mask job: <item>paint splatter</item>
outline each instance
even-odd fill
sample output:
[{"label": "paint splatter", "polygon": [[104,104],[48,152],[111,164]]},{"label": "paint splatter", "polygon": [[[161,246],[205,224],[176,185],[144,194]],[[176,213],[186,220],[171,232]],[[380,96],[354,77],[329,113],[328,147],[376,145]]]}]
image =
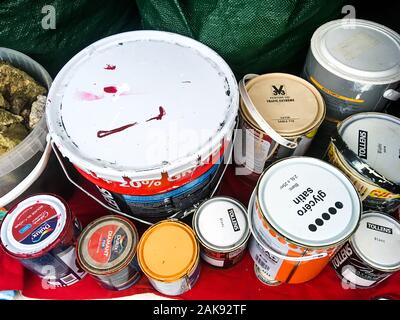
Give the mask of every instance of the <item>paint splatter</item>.
[{"label": "paint splatter", "polygon": [[103,68],[106,70],[115,70],[116,69],[116,65],[113,65],[107,64],[106,67]]},{"label": "paint splatter", "polygon": [[145,121],[148,122],[154,120],[162,120],[162,119],[166,114],[166,113],[165,109],[161,106],[159,108],[159,115],[155,117],[153,117]]},{"label": "paint splatter", "polygon": [[118,92],[118,90],[116,86],[108,86],[103,88],[104,92],[114,94]]},{"label": "paint splatter", "polygon": [[83,91],[78,91],[76,95],[78,99],[85,101],[92,101],[99,100],[103,98],[103,96],[100,96],[89,92]]},{"label": "paint splatter", "polygon": [[120,132],[138,124],[137,122],[134,123],[125,125],[111,130],[102,130],[97,132],[97,137],[99,138],[103,138],[110,135]]}]

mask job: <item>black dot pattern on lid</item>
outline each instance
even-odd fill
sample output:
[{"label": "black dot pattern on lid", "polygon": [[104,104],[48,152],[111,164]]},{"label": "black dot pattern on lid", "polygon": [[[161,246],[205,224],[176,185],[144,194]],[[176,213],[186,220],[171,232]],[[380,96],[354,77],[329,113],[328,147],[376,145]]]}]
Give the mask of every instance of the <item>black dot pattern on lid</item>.
[{"label": "black dot pattern on lid", "polygon": [[335,202],[335,208],[333,207],[329,207],[328,211],[329,213],[324,212],[321,216],[323,218],[318,218],[315,220],[315,224],[310,224],[308,225],[308,229],[312,232],[313,232],[317,231],[318,227],[316,226],[320,226],[320,227],[324,225],[324,220],[327,221],[331,219],[331,215],[335,215],[337,213],[337,209],[342,209],[343,207],[343,203],[339,201]]},{"label": "black dot pattern on lid", "polygon": [[330,219],[330,215],[328,213],[324,213],[323,212],[322,217],[324,220],[329,220]]},{"label": "black dot pattern on lid", "polygon": [[336,208],[341,209],[343,208],[343,204],[340,202],[336,202],[335,205]]},{"label": "black dot pattern on lid", "polygon": [[335,215],[337,212],[338,211],[334,208],[332,207],[331,206],[328,210],[329,213],[333,215]]}]

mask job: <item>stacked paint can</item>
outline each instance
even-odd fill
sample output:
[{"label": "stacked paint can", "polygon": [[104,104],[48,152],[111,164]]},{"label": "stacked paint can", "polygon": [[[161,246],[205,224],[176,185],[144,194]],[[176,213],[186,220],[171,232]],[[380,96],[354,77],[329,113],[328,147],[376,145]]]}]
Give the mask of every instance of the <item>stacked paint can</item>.
[{"label": "stacked paint can", "polygon": [[389,103],[400,98],[399,86],[400,82],[400,35],[385,26],[369,21],[357,19],[342,19],[325,23],[314,32],[302,76],[316,86],[324,98],[327,109],[326,120],[322,125],[315,143],[320,150],[325,150],[329,142],[329,138],[337,123],[354,114],[373,111],[380,112],[385,110]]},{"label": "stacked paint can", "polygon": [[238,83],[241,97],[240,108],[240,123],[241,135],[237,137],[235,144],[234,159],[238,167],[236,171],[237,175],[252,175],[256,180],[267,166],[277,160],[286,157],[304,155],[325,116],[325,104],[318,90],[305,80],[293,75],[278,73],[259,75],[247,75]]},{"label": "stacked paint can", "polygon": [[351,116],[338,124],[336,132],[329,147],[327,154],[329,161],[336,166],[350,178],[357,189],[363,201],[363,207],[366,209],[381,211],[395,214],[395,212],[400,206],[400,119],[386,114],[370,112],[366,112]]},{"label": "stacked paint can", "polygon": [[150,282],[156,290],[163,294],[173,296],[182,294],[193,288],[197,281],[200,275],[200,248],[193,230],[185,223],[170,219],[158,223],[148,228],[141,238],[138,247],[138,262],[143,272],[148,278]]},{"label": "stacked paint can", "polygon": [[102,204],[111,210],[147,222],[154,222],[192,210],[195,205],[212,194],[224,170],[224,161],[228,160],[231,149],[233,130],[236,124],[238,105],[238,90],[236,80],[229,67],[221,57],[209,48],[195,40],[171,33],[154,31],[134,31],[105,38],[91,45],[72,58],[58,74],[49,93],[47,113],[47,121],[54,148],[62,166],[72,182],[95,199],[97,194],[92,194],[71,174],[72,164],[86,180],[95,185],[103,197]]},{"label": "stacked paint can", "polygon": [[129,220],[115,216],[104,216],[90,223],[83,231],[80,237],[77,245],[78,261],[82,268],[96,279],[105,288],[111,290],[124,290],[135,284],[141,278],[141,272],[137,262],[136,253],[137,246],[139,239],[138,233],[134,225]]},{"label": "stacked paint can", "polygon": [[336,251],[355,231],[358,225],[361,213],[361,203],[356,190],[349,179],[337,169],[329,164],[318,159],[306,157],[292,157],[277,162],[269,167],[261,176],[249,204],[248,215],[252,236],[249,246],[250,253],[256,265],[255,270],[257,275],[262,282],[274,285],[281,283],[301,283],[316,277],[328,263],[330,258]]},{"label": "stacked paint can", "polygon": [[39,194],[25,199],[10,209],[1,226],[1,244],[6,253],[20,261],[25,267],[44,279],[45,283],[42,287],[58,287],[73,285],[87,274],[77,264],[75,245],[81,229],[80,223],[74,216],[65,202],[56,196],[47,194]]}]

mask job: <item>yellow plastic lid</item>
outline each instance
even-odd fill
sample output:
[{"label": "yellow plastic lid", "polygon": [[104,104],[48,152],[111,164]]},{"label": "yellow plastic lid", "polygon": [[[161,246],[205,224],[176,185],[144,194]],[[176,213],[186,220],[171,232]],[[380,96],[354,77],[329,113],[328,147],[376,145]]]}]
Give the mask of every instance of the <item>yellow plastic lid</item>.
[{"label": "yellow plastic lid", "polygon": [[156,224],[149,228],[143,235],[138,246],[138,262],[143,272],[149,277],[153,279],[165,282],[172,282],[181,278],[190,272],[197,262],[199,255],[199,247],[194,232],[189,226],[182,222],[167,220]]},{"label": "yellow plastic lid", "polygon": [[[301,78],[293,75],[281,73],[273,73],[261,75],[247,82],[246,88],[253,103],[262,116],[275,131],[284,136],[294,136],[304,134],[313,129],[321,123],[325,115],[325,104],[321,95],[315,87],[308,82]],[[243,116],[256,128],[261,130],[254,120],[241,99],[241,111]]]}]

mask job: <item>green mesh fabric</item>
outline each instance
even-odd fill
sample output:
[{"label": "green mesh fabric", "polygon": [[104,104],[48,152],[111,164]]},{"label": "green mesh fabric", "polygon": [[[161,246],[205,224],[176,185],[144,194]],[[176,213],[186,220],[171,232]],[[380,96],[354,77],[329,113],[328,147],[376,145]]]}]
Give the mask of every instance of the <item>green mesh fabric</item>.
[{"label": "green mesh fabric", "polygon": [[[50,1],[46,0],[0,0],[0,47],[7,47],[27,54],[40,63],[54,76],[65,63],[76,53],[91,43],[109,35],[121,32],[140,28],[140,21],[135,2],[131,0],[75,0],[71,1],[61,0]],[[44,5],[53,5],[56,12],[56,29],[42,29],[42,20],[46,14],[41,13]]]},{"label": "green mesh fabric", "polygon": [[258,73],[276,71],[289,71],[303,64],[311,36],[316,28],[327,21],[340,17],[341,11],[344,1],[312,0],[202,0],[136,0],[140,13],[144,29],[154,29],[174,32],[197,39],[215,50],[228,62],[238,77],[248,73]]}]

